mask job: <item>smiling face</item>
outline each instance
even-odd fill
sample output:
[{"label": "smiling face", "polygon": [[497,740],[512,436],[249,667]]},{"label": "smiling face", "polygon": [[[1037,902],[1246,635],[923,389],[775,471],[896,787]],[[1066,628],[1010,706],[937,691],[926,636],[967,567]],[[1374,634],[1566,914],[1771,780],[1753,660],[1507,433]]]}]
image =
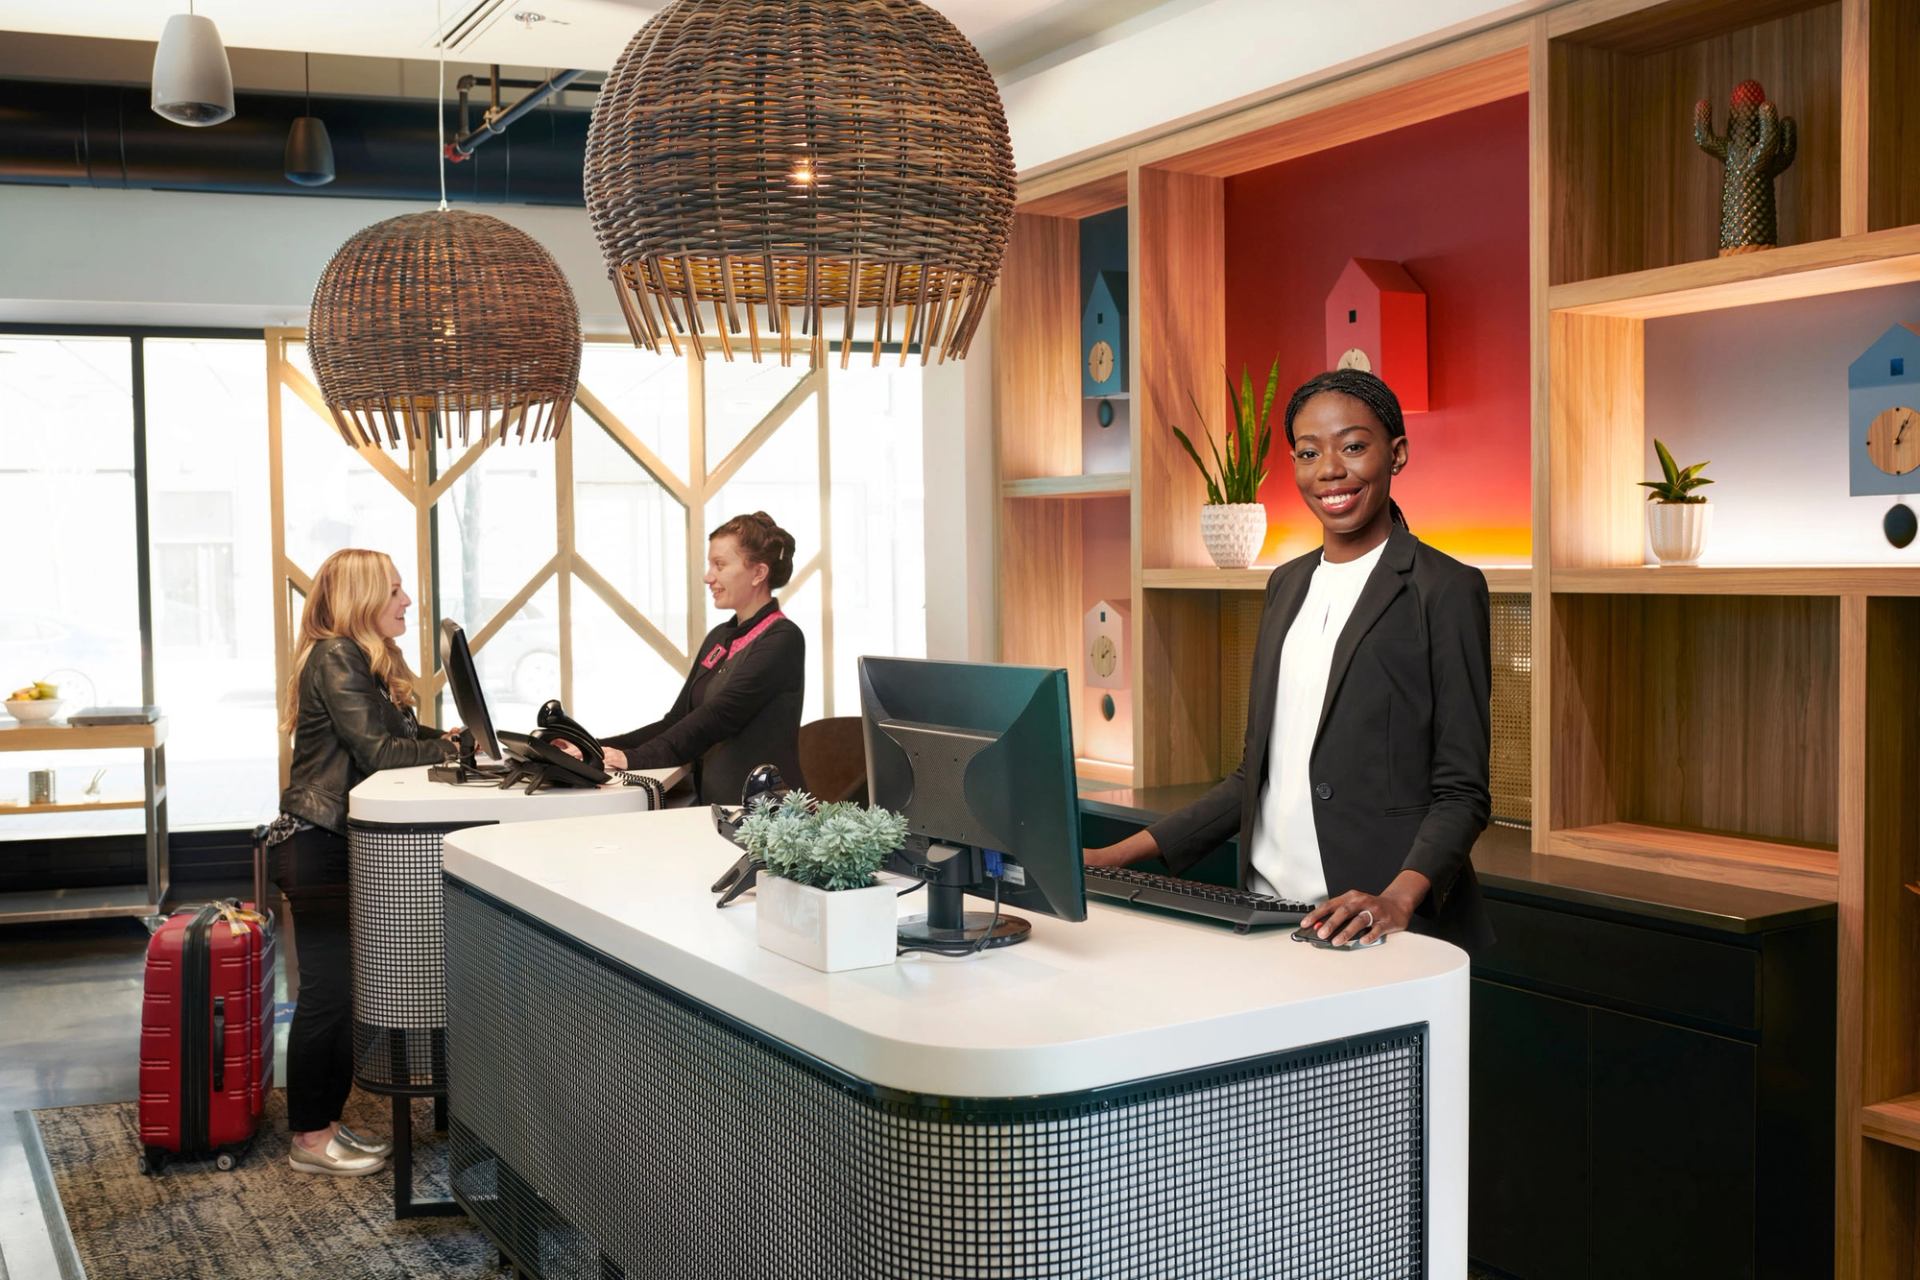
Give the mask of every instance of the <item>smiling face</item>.
[{"label": "smiling face", "polygon": [[381,635],[391,639],[397,638],[406,632],[406,612],[413,602],[404,590],[398,572],[389,565],[387,570],[389,581],[389,591],[385,605],[376,616],[376,625]]},{"label": "smiling face", "polygon": [[1301,407],[1293,425],[1293,459],[1296,484],[1306,504],[1323,526],[1327,559],[1337,562],[1362,554],[1386,538],[1390,528],[1390,479],[1407,461],[1407,437],[1389,438],[1382,424],[1361,400],[1343,393],[1330,391],[1316,395]]},{"label": "smiling face", "polygon": [[769,570],[767,565],[750,561],[733,535],[724,534],[709,540],[708,569],[703,579],[717,609],[729,609],[743,615],[757,609],[769,596],[766,586]]}]

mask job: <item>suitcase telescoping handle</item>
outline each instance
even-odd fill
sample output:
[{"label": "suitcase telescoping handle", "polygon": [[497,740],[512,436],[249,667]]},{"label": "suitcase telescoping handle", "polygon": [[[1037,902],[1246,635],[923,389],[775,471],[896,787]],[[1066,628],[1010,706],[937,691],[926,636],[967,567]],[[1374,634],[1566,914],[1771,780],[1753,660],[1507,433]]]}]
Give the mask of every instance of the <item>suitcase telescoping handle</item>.
[{"label": "suitcase telescoping handle", "polygon": [[224,1067],[226,1032],[225,998],[215,998],[213,1002],[212,1033],[211,1088],[216,1095],[224,1089]]},{"label": "suitcase telescoping handle", "polygon": [[267,848],[266,839],[270,826],[260,825],[253,831],[253,902],[256,910],[264,916],[270,913],[267,897]]}]

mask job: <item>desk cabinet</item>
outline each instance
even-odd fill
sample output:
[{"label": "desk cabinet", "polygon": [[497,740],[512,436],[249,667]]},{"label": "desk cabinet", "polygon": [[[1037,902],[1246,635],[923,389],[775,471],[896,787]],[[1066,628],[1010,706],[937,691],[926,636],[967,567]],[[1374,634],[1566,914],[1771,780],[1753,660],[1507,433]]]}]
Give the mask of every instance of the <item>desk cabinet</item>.
[{"label": "desk cabinet", "polygon": [[1826,921],[1728,938],[1663,922],[1606,918],[1560,906],[1504,900],[1490,889],[1489,911],[1500,940],[1474,963],[1472,1030],[1469,1232],[1472,1257],[1522,1280],[1616,1277],[1744,1277],[1801,1280],[1831,1274],[1834,928]]}]

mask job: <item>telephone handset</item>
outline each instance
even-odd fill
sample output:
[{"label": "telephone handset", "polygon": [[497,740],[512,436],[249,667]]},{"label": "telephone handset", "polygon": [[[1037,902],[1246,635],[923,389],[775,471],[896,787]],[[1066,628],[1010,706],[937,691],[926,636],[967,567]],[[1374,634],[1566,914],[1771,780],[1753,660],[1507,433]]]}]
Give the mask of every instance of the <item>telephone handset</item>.
[{"label": "telephone handset", "polygon": [[[554,698],[542,705],[537,715],[537,727],[532,735],[499,734],[511,767],[501,785],[505,789],[525,780],[530,795],[549,785],[568,787],[605,785],[611,778],[603,767],[604,752],[598,741],[566,713],[560,701]],[[578,759],[557,745],[564,741],[581,751]]]}]

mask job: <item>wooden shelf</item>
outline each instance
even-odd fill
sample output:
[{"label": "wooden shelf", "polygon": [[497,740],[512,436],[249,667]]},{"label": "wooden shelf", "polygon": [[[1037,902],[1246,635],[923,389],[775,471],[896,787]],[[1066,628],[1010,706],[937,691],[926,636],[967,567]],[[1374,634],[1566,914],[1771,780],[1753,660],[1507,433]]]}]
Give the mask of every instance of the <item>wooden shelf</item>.
[{"label": "wooden shelf", "polygon": [[[146,801],[138,799],[129,800],[43,804],[11,804],[0,801],[0,816],[34,814],[50,814],[113,810],[144,810]],[[163,789],[156,801],[164,796]]]},{"label": "wooden shelf", "polygon": [[63,721],[46,724],[23,725],[10,719],[0,720],[0,752],[133,748],[151,749],[164,744],[167,737],[168,721],[163,717],[149,724],[100,726],[70,726]]},{"label": "wooden shelf", "polygon": [[[1194,590],[1264,590],[1275,566],[1256,566],[1237,570],[1201,567],[1142,570],[1142,584],[1149,589]],[[1532,570],[1525,566],[1483,567],[1491,593],[1523,593],[1531,590]],[[1915,593],[1920,595],[1920,583],[1916,583]]]},{"label": "wooden shelf", "polygon": [[1873,1139],[1920,1152],[1920,1092],[1863,1107],[1860,1113],[1860,1124],[1863,1135]]},{"label": "wooden shelf", "polygon": [[1908,226],[1721,258],[1555,285],[1548,291],[1551,311],[1635,319],[1650,319],[1836,293],[1920,280],[1920,226]]},{"label": "wooden shelf", "polygon": [[1115,472],[1084,475],[1035,477],[1002,481],[1002,496],[1008,498],[1090,498],[1127,497],[1131,491],[1131,479],[1128,474]]},{"label": "wooden shelf", "polygon": [[1551,590],[1557,594],[1764,595],[1789,596],[1920,596],[1920,565],[1887,565],[1703,566],[1630,566],[1554,569],[1550,577]]},{"label": "wooden shelf", "polygon": [[1694,879],[1711,879],[1802,897],[1835,900],[1839,856],[1834,849],[1683,830],[1626,822],[1614,822],[1547,832],[1546,853]]}]

